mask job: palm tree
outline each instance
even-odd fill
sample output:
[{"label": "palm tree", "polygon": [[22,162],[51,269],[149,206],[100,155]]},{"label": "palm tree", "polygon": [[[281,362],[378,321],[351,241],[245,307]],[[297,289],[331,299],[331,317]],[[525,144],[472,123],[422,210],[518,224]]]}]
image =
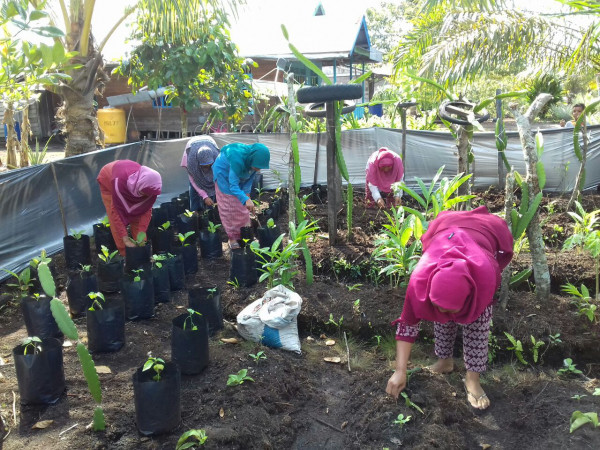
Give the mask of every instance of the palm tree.
[{"label": "palm tree", "polygon": [[226,7],[235,13],[237,6],[244,0],[141,0],[133,7],[126,9],[105,38],[99,44],[93,36],[91,26],[96,0],[59,0],[60,7],[66,38],[62,41],[67,52],[75,51],[79,53],[73,60],[78,66],[69,71],[72,80],[60,85],[58,91],[64,101],[57,114],[67,135],[65,155],[71,156],[96,150],[96,145],[99,140],[99,131],[94,104],[94,95],[101,94],[108,77],[103,68],[102,50],[113,33],[133,11],[152,19],[144,21],[145,27],[141,32],[157,40],[166,39],[172,42],[193,39],[198,18],[204,16],[207,11],[219,11],[224,13]]}]

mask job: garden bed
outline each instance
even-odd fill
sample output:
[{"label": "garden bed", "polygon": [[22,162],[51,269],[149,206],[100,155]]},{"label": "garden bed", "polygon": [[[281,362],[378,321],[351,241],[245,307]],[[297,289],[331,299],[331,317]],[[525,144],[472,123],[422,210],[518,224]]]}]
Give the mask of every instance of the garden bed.
[{"label": "garden bed", "polygon": [[[459,369],[450,375],[437,375],[421,369],[412,375],[406,393],[423,410],[423,414],[384,394],[393,365],[395,343],[389,323],[400,314],[404,288],[391,288],[386,281],[374,282],[375,271],[369,257],[374,247],[374,235],[386,220],[384,213],[365,209],[356,195],[354,214],[355,234],[350,240],[342,233],[340,245],[328,247],[325,219],[320,221],[322,230],[310,249],[315,266],[315,283],[308,287],[299,275],[294,284],[304,303],[298,319],[303,352],[301,356],[243,341],[230,324],[210,340],[210,365],[198,376],[182,376],[182,423],[175,432],[152,438],[139,435],[135,422],[132,375],[149,354],[169,359],[171,320],[187,309],[187,291],[174,292],[170,303],[158,304],[154,319],[126,323],[126,343],[119,352],[93,356],[97,366],[107,366],[111,373],[100,375],[107,428],[102,433],[87,429],[94,407],[73,346],[64,348],[67,391],[57,404],[41,408],[20,406],[11,349],[27,335],[17,303],[0,310],[0,409],[10,431],[3,449],[88,449],[174,448],[179,436],[188,429],[203,428],[208,436],[205,448],[252,449],[375,449],[403,447],[417,449],[444,448],[495,449],[600,448],[600,430],[587,425],[570,435],[569,422],[573,410],[600,412],[600,396],[591,395],[600,385],[600,327],[577,313],[569,298],[560,293],[560,285],[568,282],[593,286],[595,274],[593,261],[586,255],[558,250],[571,228],[572,220],[564,212],[565,198],[545,198],[544,205],[554,202],[554,206],[542,208],[553,295],[539,302],[526,282],[511,292],[506,312],[496,307],[493,323],[494,360],[482,383],[493,405],[481,413],[469,407],[461,380],[465,371],[458,356]],[[236,288],[228,284],[229,256],[212,261],[200,260],[200,271],[187,279],[187,285],[220,286],[225,318],[232,323],[243,307],[261,296],[267,288],[262,283],[249,288]],[[413,367],[422,367],[433,362],[432,326],[425,324],[412,356]],[[496,213],[503,208],[504,195],[492,191],[479,195],[475,204],[485,204]],[[504,331],[524,342],[527,367],[516,360]],[[245,368],[255,381],[232,387],[226,386],[228,375]],[[571,358],[584,375],[558,376],[564,358]],[[61,300],[65,301],[64,257],[55,255]],[[532,363],[530,336],[547,343],[540,349],[541,363]],[[600,196],[590,195],[583,199],[586,212],[600,207]],[[325,205],[311,205],[310,212],[316,218],[327,217]],[[523,251],[514,260],[516,268],[526,267],[529,255]],[[268,357],[257,364],[247,355],[261,351]],[[399,414],[413,417],[402,427],[393,423]],[[85,318],[75,319],[80,335],[85,336]],[[46,429],[31,429],[34,424],[44,420],[53,421]],[[225,344],[219,339],[238,336],[239,344]],[[325,363],[324,357],[340,356],[341,364]],[[558,334],[560,342],[551,343],[549,336]],[[335,346],[325,346],[326,339],[336,340]],[[456,357],[462,353],[457,339]],[[284,218],[278,224],[287,231]]]}]

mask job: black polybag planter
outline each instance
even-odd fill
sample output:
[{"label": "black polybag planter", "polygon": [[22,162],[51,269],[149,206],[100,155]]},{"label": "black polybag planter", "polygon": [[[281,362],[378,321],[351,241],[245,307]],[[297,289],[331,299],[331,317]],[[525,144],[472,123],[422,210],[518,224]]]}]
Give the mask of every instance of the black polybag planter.
[{"label": "black polybag planter", "polygon": [[183,374],[198,374],[207,367],[209,360],[209,333],[206,318],[203,316],[193,315],[193,324],[197,326],[197,330],[192,330],[189,319],[187,322],[187,327],[184,331],[184,323],[189,314],[183,314],[174,318],[172,322],[171,351],[171,356],[172,362],[177,364]]},{"label": "black polybag planter", "polygon": [[21,307],[25,324],[27,330],[28,336],[36,336],[40,338],[61,338],[63,335],[55,321],[50,308],[50,298],[42,296],[38,299],[31,297],[25,297],[21,299]]},{"label": "black polybag planter", "polygon": [[240,235],[241,245],[243,248],[246,244],[245,240],[249,244],[254,238],[254,231],[252,226],[247,226],[249,227],[241,227],[240,230]]},{"label": "black polybag planter", "polygon": [[[266,227],[268,228],[258,228],[257,231],[259,243],[261,248],[267,247],[270,249],[274,243],[281,234],[281,231],[277,225],[272,228]],[[280,246],[280,250],[282,249],[283,243],[281,242]]]},{"label": "black polybag planter", "polygon": [[201,257],[204,259],[212,259],[221,257],[223,254],[222,244],[220,235],[218,231],[215,233],[211,233],[206,230],[202,230],[200,233],[200,238],[199,242]]},{"label": "black polybag planter", "polygon": [[252,184],[250,196],[251,199],[255,199],[259,196],[257,195],[262,191],[263,185],[263,174],[259,173],[257,173],[254,177]]},{"label": "black polybag planter", "polygon": [[155,228],[169,220],[169,216],[168,209],[164,208],[157,207],[152,209],[152,215],[151,219],[150,226]]},{"label": "black polybag planter", "polygon": [[170,286],[171,291],[181,290],[185,288],[185,272],[184,268],[183,259],[180,254],[176,254],[175,257],[167,259],[166,262],[168,269],[169,274]]},{"label": "black polybag planter", "polygon": [[[176,216],[175,212],[175,208],[173,206],[171,202],[165,202],[161,204],[159,208],[166,214],[167,218],[168,221],[174,220]],[[159,226],[160,225],[165,222],[163,222],[159,223],[155,221],[155,226]]]},{"label": "black polybag planter", "polygon": [[134,281],[134,275],[126,275],[122,278],[121,287],[121,292],[123,300],[125,304],[125,312],[127,320],[132,320],[147,319],[154,316],[154,299],[153,280],[151,274],[146,273],[142,275],[140,281]]},{"label": "black polybag planter", "polygon": [[12,351],[18,383],[21,404],[25,405],[34,404],[52,404],[59,400],[66,387],[64,373],[62,343],[56,338],[44,338],[40,344],[42,351],[36,354],[29,353],[24,355],[24,347],[20,345],[16,346]]},{"label": "black polybag planter", "polygon": [[105,303],[102,309],[88,310],[86,316],[88,343],[88,350],[93,353],[108,352],[116,352],[125,344],[125,319],[124,306],[122,302],[114,300],[110,300]]},{"label": "black polybag planter", "polygon": [[120,291],[120,281],[123,275],[124,261],[120,256],[115,256],[112,261],[107,263],[101,260],[98,261],[97,273],[98,281],[98,289],[104,293],[112,293]]},{"label": "black polybag planter", "polygon": [[218,330],[224,329],[223,321],[223,317],[221,301],[221,295],[220,290],[216,287],[216,291],[212,292],[206,287],[192,287],[188,292],[188,306],[192,309],[202,314],[206,319],[208,325],[209,333],[212,337]]},{"label": "black polybag planter", "polygon": [[198,219],[197,213],[194,213],[191,217],[187,217],[184,213],[177,216],[175,224],[178,232],[185,235],[188,232],[192,231],[195,233],[187,239],[190,243],[191,241],[195,242],[197,238],[199,230]]},{"label": "black polybag planter", "polygon": [[68,276],[68,280],[66,288],[69,310],[72,316],[75,317],[85,314],[86,309],[91,305],[92,301],[87,295],[91,292],[95,292],[99,290],[97,278],[95,274],[85,271],[79,272],[70,272]]},{"label": "black polybag planter", "polygon": [[279,216],[281,212],[280,203],[278,199],[276,199],[272,201],[270,205],[270,209],[272,210],[272,217],[276,220]]},{"label": "black polybag planter", "polygon": [[126,254],[125,271],[130,272],[133,270],[143,269],[145,270],[149,268],[151,263],[152,248],[149,241],[144,246],[128,247],[125,248]]},{"label": "black polybag planter", "polygon": [[162,267],[153,266],[151,270],[152,275],[153,279],[154,291],[154,297],[155,303],[165,303],[170,301],[170,293],[171,289],[170,284],[169,270],[166,261],[162,261]]},{"label": "black polybag planter", "polygon": [[258,279],[258,274],[257,270],[256,257],[254,253],[250,251],[245,251],[245,248],[231,251],[231,262],[229,279],[234,282],[235,282],[244,287],[249,287],[255,284]]},{"label": "black polybag planter", "polygon": [[90,265],[91,263],[90,239],[88,235],[82,235],[80,239],[76,239],[70,235],[63,237],[63,240],[65,259],[67,269],[74,270],[80,269],[82,265]]},{"label": "black polybag planter", "polygon": [[93,231],[95,248],[97,253],[101,253],[101,248],[103,245],[107,247],[110,252],[117,250],[117,246],[116,245],[110,228],[101,223],[93,224]]},{"label": "black polybag planter", "polygon": [[155,435],[169,432],[178,426],[181,420],[180,394],[181,388],[181,375],[178,366],[171,362],[166,362],[159,381],[155,381],[151,378],[156,374],[151,368],[143,373],[142,368],[138,368],[133,376],[134,397],[136,418],[136,422],[138,429],[142,435]]},{"label": "black polybag planter", "polygon": [[181,255],[184,267],[184,271],[185,275],[191,275],[197,273],[198,269],[198,250],[195,244],[190,244],[190,245],[178,247],[174,249],[174,252]]},{"label": "black polybag planter", "polygon": [[170,226],[169,228],[165,230],[155,229],[152,233],[151,239],[152,241],[152,248],[155,253],[167,253],[171,251],[172,247],[172,243],[174,238],[174,234],[173,230]]}]

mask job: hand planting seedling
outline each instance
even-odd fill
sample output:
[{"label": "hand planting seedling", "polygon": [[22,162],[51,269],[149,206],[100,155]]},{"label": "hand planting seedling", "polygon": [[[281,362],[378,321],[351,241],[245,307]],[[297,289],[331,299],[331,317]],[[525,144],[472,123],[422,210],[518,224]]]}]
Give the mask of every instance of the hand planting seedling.
[{"label": "hand planting seedling", "polygon": [[254,379],[248,376],[247,375],[248,370],[246,369],[242,369],[236,374],[229,374],[228,380],[227,382],[227,386],[237,386],[242,384],[246,381],[249,381],[254,382]]},{"label": "hand planting seedling", "polygon": [[134,282],[139,282],[141,281],[141,277],[144,272],[144,269],[135,269],[131,271],[136,274],[135,275],[133,279]]},{"label": "hand planting seedling", "polygon": [[189,430],[182,434],[177,442],[175,450],[179,450],[192,449],[204,444],[206,442],[207,438],[205,430],[201,429],[192,429],[194,430]]},{"label": "hand planting seedling", "polygon": [[28,337],[23,340],[21,345],[24,346],[23,355],[27,355],[29,351],[32,354],[37,354],[43,350],[39,344],[42,342],[40,338],[33,336],[35,337]]},{"label": "hand planting seedling", "polygon": [[407,423],[411,420],[412,416],[406,416],[406,418],[403,414],[399,414],[396,419],[393,423],[399,425],[400,429],[401,428]]},{"label": "hand planting seedling", "polygon": [[193,319],[194,314],[195,314],[201,317],[203,315],[202,314],[190,308],[187,309],[188,315],[189,316],[185,318],[183,325],[183,330],[186,330],[187,324],[189,319],[190,326],[192,331],[197,331],[198,327],[194,324]]},{"label": "hand planting seedling", "polygon": [[209,221],[208,225],[208,229],[209,233],[213,234],[217,232],[218,228],[222,226],[219,224],[214,224],[213,222]]},{"label": "hand planting seedling", "polygon": [[95,307],[99,308],[101,311],[103,308],[102,303],[105,303],[105,299],[104,295],[100,292],[90,292],[88,295],[89,298],[93,300],[93,301],[90,307],[89,306],[89,311],[95,311]]},{"label": "hand planting seedling", "polygon": [[166,222],[159,226],[158,229],[161,231],[165,231],[169,229],[171,225],[170,221],[166,221]]},{"label": "hand planting seedling", "polygon": [[156,254],[152,255],[152,262],[154,265],[155,266],[160,269],[160,267],[161,269],[163,264],[162,261],[164,261],[168,258],[167,257],[166,255],[159,254]]},{"label": "hand planting seedling", "polygon": [[259,364],[260,360],[266,360],[267,358],[267,357],[264,353],[264,351],[260,351],[255,354],[249,354],[249,355],[254,361],[257,365]]},{"label": "hand planting seedling", "polygon": [[74,239],[79,240],[81,239],[84,234],[84,230],[78,230],[70,229],[70,234]]},{"label": "hand planting seedling", "polygon": [[136,246],[140,247],[145,246],[146,242],[146,237],[147,237],[145,232],[139,232],[136,238],[129,238]]},{"label": "hand planting seedling", "polygon": [[155,381],[160,381],[161,377],[160,375],[164,368],[165,361],[160,358],[149,357],[145,363],[142,369],[143,373],[144,372],[151,369],[154,370],[155,374],[152,378]]},{"label": "hand planting seedling", "polygon": [[106,246],[102,245],[101,248],[101,252],[102,253],[98,254],[99,259],[108,264],[108,263],[112,262],[115,257],[118,253],[118,250],[112,251],[114,252],[109,252],[109,250]]},{"label": "hand planting seedling", "polygon": [[181,245],[185,247],[191,245],[188,243],[186,243],[186,240],[191,236],[195,234],[195,232],[193,231],[189,231],[184,234],[180,233],[177,236],[179,240]]},{"label": "hand planting seedling", "polygon": [[560,369],[557,371],[559,375],[580,375],[583,373],[581,370],[577,369],[571,358],[566,358],[563,362],[564,367]]}]

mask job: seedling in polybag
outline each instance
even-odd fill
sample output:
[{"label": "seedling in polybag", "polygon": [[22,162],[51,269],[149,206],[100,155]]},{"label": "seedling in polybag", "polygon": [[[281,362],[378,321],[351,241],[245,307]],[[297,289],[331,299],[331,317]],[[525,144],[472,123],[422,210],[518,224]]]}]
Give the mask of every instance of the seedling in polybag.
[{"label": "seedling in polybag", "polygon": [[260,360],[266,360],[267,358],[267,357],[264,353],[264,351],[260,351],[255,354],[249,354],[249,357],[251,357],[257,365],[259,364]]},{"label": "seedling in polybag", "polygon": [[109,263],[113,260],[118,253],[118,250],[112,251],[114,252],[109,252],[109,250],[106,246],[102,245],[101,248],[101,253],[97,255],[102,261],[108,264]]},{"label": "seedling in polybag", "polygon": [[149,357],[142,369],[143,372],[152,369],[156,374],[151,378],[155,381],[160,381],[161,377],[160,375],[164,368],[165,361],[160,358]]},{"label": "seedling in polybag", "polygon": [[248,376],[247,375],[248,370],[246,369],[242,369],[236,374],[229,374],[228,380],[227,382],[227,386],[237,386],[242,384],[246,381],[249,381],[254,382],[254,379]]},{"label": "seedling in polybag", "polygon": [[222,226],[219,224],[215,224],[211,221],[209,221],[208,225],[208,229],[209,233],[213,234],[217,232],[218,228]]},{"label": "seedling in polybag", "polygon": [[140,282],[141,280],[141,275],[143,274],[144,270],[142,269],[135,269],[131,271],[135,273],[135,275],[133,279],[134,282]]},{"label": "seedling in polybag", "polygon": [[136,246],[141,247],[145,245],[146,243],[146,233],[144,232],[139,232],[136,238],[129,238]]},{"label": "seedling in polybag", "polygon": [[208,288],[207,291],[208,292],[207,299],[211,299],[216,295],[217,289],[217,287],[213,287],[215,288]]},{"label": "seedling in polybag", "polygon": [[167,257],[166,255],[159,254],[155,254],[153,255],[152,256],[152,262],[158,269],[162,268],[162,261],[164,261],[168,258]]},{"label": "seedling in polybag", "polygon": [[105,228],[109,228],[110,226],[109,218],[106,214],[100,221],[100,222]]},{"label": "seedling in polybag", "polygon": [[169,229],[171,225],[170,221],[166,221],[166,222],[159,226],[158,229],[162,231],[165,231]]},{"label": "seedling in polybag", "polygon": [[28,351],[29,352],[33,354],[37,354],[43,350],[39,344],[41,343],[41,339],[37,337],[33,336],[35,337],[29,337],[25,338],[22,342],[22,346],[24,347],[23,354],[23,355],[27,355]]},{"label": "seedling in polybag", "polygon": [[183,330],[186,330],[188,321],[189,321],[192,332],[198,330],[198,327],[194,324],[193,319],[194,314],[199,315],[197,316],[202,316],[202,314],[188,307],[187,311],[189,316],[185,318],[183,325]]},{"label": "seedling in polybag", "polygon": [[71,235],[74,239],[79,240],[81,239],[84,234],[84,230],[78,230],[70,229]]},{"label": "seedling in polybag", "polygon": [[269,218],[267,222],[267,228],[271,229],[276,227],[276,226],[275,222],[273,218]]},{"label": "seedling in polybag", "polygon": [[191,245],[188,243],[186,243],[186,240],[191,236],[195,234],[195,232],[193,231],[189,231],[184,234],[180,233],[177,236],[179,240],[181,245],[185,247]]},{"label": "seedling in polybag", "polygon": [[93,300],[92,304],[89,308],[89,311],[95,311],[95,307],[99,308],[101,311],[103,308],[102,303],[104,303],[105,299],[104,295],[100,292],[90,292],[88,295],[89,298]]},{"label": "seedling in polybag", "polygon": [[189,210],[187,208],[184,213],[183,213],[185,217],[191,218],[191,216],[192,218],[194,214],[195,213]]}]

